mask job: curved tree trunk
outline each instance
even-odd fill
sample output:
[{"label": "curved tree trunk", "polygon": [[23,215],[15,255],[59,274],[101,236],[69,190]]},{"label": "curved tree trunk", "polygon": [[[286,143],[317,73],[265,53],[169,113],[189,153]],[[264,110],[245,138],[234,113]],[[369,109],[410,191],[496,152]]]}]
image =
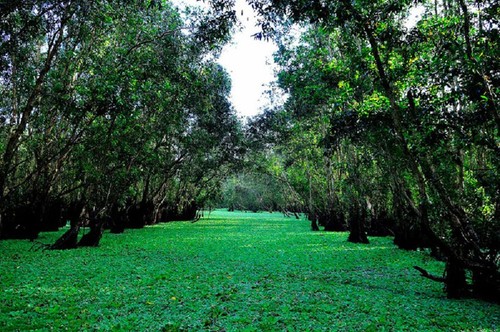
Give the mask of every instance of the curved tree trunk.
[{"label": "curved tree trunk", "polygon": [[70,229],[61,236],[54,244],[49,247],[49,249],[60,250],[69,249],[73,249],[77,247],[79,230],[80,230],[82,216],[85,212],[84,205],[82,201],[71,202],[65,214],[65,219],[70,221]]},{"label": "curved tree trunk", "polygon": [[71,226],[71,228],[66,232],[53,244],[49,247],[49,249],[56,250],[60,250],[73,249],[77,247],[78,235],[80,227],[79,225],[74,225],[76,226]]},{"label": "curved tree trunk", "polygon": [[90,231],[82,237],[78,243],[78,247],[97,247],[102,237],[104,230],[105,221],[104,218],[96,218],[91,220],[89,225],[90,227]]}]

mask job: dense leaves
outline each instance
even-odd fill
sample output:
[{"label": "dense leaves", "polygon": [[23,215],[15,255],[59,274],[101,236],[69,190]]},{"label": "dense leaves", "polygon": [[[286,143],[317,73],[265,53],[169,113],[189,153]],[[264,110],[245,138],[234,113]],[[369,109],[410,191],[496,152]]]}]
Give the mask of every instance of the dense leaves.
[{"label": "dense leaves", "polygon": [[[104,225],[118,229],[174,219],[179,215],[195,218],[196,206],[201,207],[216,196],[215,190],[239,158],[241,137],[240,125],[228,100],[230,81],[226,73],[214,60],[221,38],[198,38],[204,28],[200,22],[210,21],[211,13],[193,13],[189,27],[182,21],[178,12],[170,3],[147,1],[126,2],[104,1],[34,1],[11,5],[2,13],[1,78],[0,82],[2,123],[0,130],[2,159],[0,165],[0,206],[3,229],[1,237],[35,237],[41,229],[56,229],[68,219],[72,204],[82,205],[71,224],[76,227],[89,223],[99,239]],[[211,29],[225,36],[228,28],[212,25]],[[113,212],[125,218],[117,218],[109,225]],[[35,215],[24,215],[22,211],[28,209]]]},{"label": "dense leaves", "polygon": [[[499,77],[498,24],[498,3],[489,1],[475,2],[462,0],[457,2],[441,1],[334,1],[330,2],[282,1],[257,2],[253,5],[267,21],[263,33],[275,38],[281,46],[275,60],[281,67],[277,83],[289,97],[284,106],[256,118],[252,124],[254,136],[275,146],[268,146],[281,166],[281,171],[307,208],[314,230],[318,221],[328,229],[337,229],[339,224],[350,228],[352,241],[365,242],[364,233],[394,234],[396,243],[405,250],[428,246],[436,256],[447,261],[445,282],[448,295],[456,298],[469,294],[465,270],[472,271],[472,288],[475,295],[496,300],[500,299],[499,244],[499,160],[498,81]],[[296,39],[284,34],[293,22],[301,33]],[[277,118],[286,119],[286,126],[275,122]]]}]

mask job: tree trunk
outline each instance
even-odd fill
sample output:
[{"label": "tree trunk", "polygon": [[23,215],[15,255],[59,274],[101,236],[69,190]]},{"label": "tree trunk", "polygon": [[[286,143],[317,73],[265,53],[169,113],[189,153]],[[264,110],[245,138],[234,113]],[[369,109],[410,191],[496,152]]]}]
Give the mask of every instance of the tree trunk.
[{"label": "tree trunk", "polygon": [[344,216],[342,212],[338,212],[336,211],[330,210],[329,214],[328,214],[323,218],[325,218],[324,223],[325,231],[340,232],[342,232],[346,230],[346,228],[344,224]]},{"label": "tree trunk", "polygon": [[73,226],[58,239],[54,244],[49,247],[49,249],[56,250],[60,250],[73,249],[77,247],[78,234],[79,232],[80,226],[78,225],[74,225],[76,226]]},{"label": "tree trunk", "polygon": [[52,67],[53,61],[57,54],[64,38],[64,28],[69,16],[62,19],[60,28],[57,32],[57,38],[54,37],[54,42],[47,51],[47,55],[44,64],[39,73],[32,90],[21,113],[19,123],[10,134],[6,144],[5,149],[0,162],[0,204],[3,204],[8,175],[12,172],[12,163],[17,153],[21,137],[27,126],[34,108],[35,108],[42,90],[43,85],[45,82],[45,78]]},{"label": "tree trunk", "polygon": [[366,213],[366,209],[358,201],[351,209],[349,217],[349,221],[350,233],[348,238],[348,242],[357,243],[361,243],[368,244],[369,242],[366,234],[365,227]]},{"label": "tree trunk", "polygon": [[142,204],[129,202],[128,204],[127,211],[128,211],[127,218],[128,219],[127,228],[138,229],[142,228],[146,225],[144,215],[145,215],[144,210]]},{"label": "tree trunk", "polygon": [[105,218],[93,218],[90,222],[90,231],[82,237],[78,244],[79,247],[97,247],[102,237],[104,230]]},{"label": "tree trunk", "polygon": [[78,239],[78,234],[80,229],[81,223],[82,214],[84,213],[84,205],[82,201],[77,201],[70,203],[65,213],[64,219],[70,221],[70,229],[61,236],[54,244],[49,247],[49,249],[59,250],[64,249],[73,249],[77,247]]},{"label": "tree trunk", "polygon": [[448,298],[461,298],[469,294],[468,286],[466,280],[466,276],[464,267],[460,263],[451,257],[446,263],[445,278],[445,288]]},{"label": "tree trunk", "polygon": [[500,304],[500,273],[486,273],[478,269],[473,271],[472,280],[472,290],[475,297],[483,299],[488,301],[495,302]]},{"label": "tree trunk", "polygon": [[110,232],[114,234],[119,234],[124,232],[126,224],[127,224],[127,213],[126,208],[115,203],[111,209],[111,216],[110,221],[108,225],[110,229]]},{"label": "tree trunk", "polygon": [[315,214],[311,214],[313,215],[309,215],[309,218],[311,222],[311,227],[312,231],[318,231],[320,230],[317,222],[317,218]]},{"label": "tree trunk", "polygon": [[[463,207],[452,200],[447,188],[442,182],[435,169],[430,155],[424,152],[420,155],[412,151],[405,137],[405,128],[402,121],[402,109],[398,103],[397,95],[385,70],[384,63],[379,52],[379,44],[374,32],[374,28],[371,24],[372,20],[366,19],[354,6],[349,0],[340,0],[346,10],[352,14],[356,22],[362,26],[371,47],[371,52],[374,58],[380,82],[391,106],[392,127],[400,144],[405,159],[417,182],[420,202],[417,213],[420,220],[421,227],[427,231],[439,248],[445,251],[448,258],[448,262],[446,270],[447,277],[446,290],[449,297],[458,297],[466,294],[465,269],[473,269],[480,267],[494,278],[493,272],[487,269],[490,263],[482,252],[479,238],[475,232],[469,219]],[[438,237],[430,226],[427,214],[428,200],[426,193],[426,186],[433,188],[449,214],[449,227],[458,235],[453,246]],[[500,117],[496,111],[493,98],[489,98],[497,125],[500,129]],[[460,253],[461,248],[468,248],[470,259]],[[468,18],[467,8],[461,7],[466,21]],[[473,61],[471,55],[472,49],[466,45],[469,59]],[[464,25],[466,31],[468,22]],[[466,3],[461,0],[461,5]]]}]

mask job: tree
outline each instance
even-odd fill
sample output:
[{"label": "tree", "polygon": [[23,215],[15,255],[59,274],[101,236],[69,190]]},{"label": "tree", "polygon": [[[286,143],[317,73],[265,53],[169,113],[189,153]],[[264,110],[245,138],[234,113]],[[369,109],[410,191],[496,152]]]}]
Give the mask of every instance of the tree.
[{"label": "tree", "polygon": [[[166,220],[195,217],[196,209],[213,197],[222,180],[240,157],[240,125],[228,100],[230,82],[227,75],[214,61],[219,44],[227,39],[228,24],[219,25],[205,13],[201,14],[210,24],[198,21],[187,27],[171,4],[154,1],[132,1],[125,4],[104,0],[86,3],[42,1],[10,6],[2,17],[2,37],[9,42],[2,45],[2,91],[8,91],[0,106],[5,119],[1,129],[3,162],[0,166],[1,212],[4,227],[0,237],[36,237],[40,230],[57,229],[71,219],[70,235],[52,248],[75,247],[75,235],[82,226],[90,226],[90,232],[79,241],[79,245],[97,246],[106,226],[120,232],[126,227],[140,227],[158,221],[161,209],[172,212]],[[36,81],[30,85],[30,77],[38,74]]]},{"label": "tree", "polygon": [[[496,195],[498,184],[498,152],[494,142],[498,135],[498,120],[495,84],[498,69],[497,54],[491,47],[499,42],[494,27],[497,21],[493,14],[498,7],[493,2],[484,2],[477,5],[481,12],[476,18],[469,15],[475,5],[464,0],[454,3],[436,1],[418,3],[424,10],[423,18],[413,27],[405,27],[410,12],[416,8],[412,2],[374,1],[342,1],[328,2],[284,1],[250,2],[264,16],[263,34],[280,36],[279,26],[286,20],[309,23],[305,45],[291,51],[285,50],[280,53],[285,73],[279,78],[291,97],[286,106],[296,116],[303,114],[325,114],[324,107],[334,123],[330,137],[349,138],[365,154],[368,148],[372,151],[382,172],[396,170],[382,177],[377,187],[390,189],[397,217],[410,214],[413,225],[397,220],[403,237],[416,229],[425,233],[433,245],[445,254],[447,262],[445,283],[448,296],[459,297],[469,293],[464,270],[471,270],[474,276],[472,286],[476,296],[494,298],[491,294],[499,294],[498,250],[491,240],[498,227]],[[363,181],[351,184],[350,202],[357,202],[366,192]],[[361,174],[356,162],[357,154],[352,152],[348,159],[352,174]],[[478,162],[488,170],[491,182],[479,184],[483,167]],[[332,142],[340,147],[342,138]],[[358,212],[365,210],[356,203]]]}]

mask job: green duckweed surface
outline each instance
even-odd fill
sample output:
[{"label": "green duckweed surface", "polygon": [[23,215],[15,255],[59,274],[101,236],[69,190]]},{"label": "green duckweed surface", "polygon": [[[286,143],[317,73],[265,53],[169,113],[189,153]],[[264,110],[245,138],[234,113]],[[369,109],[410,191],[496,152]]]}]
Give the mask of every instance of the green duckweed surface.
[{"label": "green duckweed surface", "polygon": [[[440,284],[423,278],[413,269],[414,265],[422,266],[436,274],[442,274],[443,264],[433,260],[424,252],[408,252],[396,249],[390,238],[370,238],[371,244],[365,245],[347,243],[347,233],[312,232],[307,221],[284,217],[280,214],[231,212],[218,210],[196,223],[180,222],[157,225],[138,230],[128,230],[123,234],[104,234],[100,247],[61,251],[34,250],[32,242],[15,240],[0,241],[1,258],[0,265],[0,331],[239,331],[494,331],[500,328],[500,306],[475,300],[447,300]],[[60,233],[42,233],[39,242],[52,243]]]}]

